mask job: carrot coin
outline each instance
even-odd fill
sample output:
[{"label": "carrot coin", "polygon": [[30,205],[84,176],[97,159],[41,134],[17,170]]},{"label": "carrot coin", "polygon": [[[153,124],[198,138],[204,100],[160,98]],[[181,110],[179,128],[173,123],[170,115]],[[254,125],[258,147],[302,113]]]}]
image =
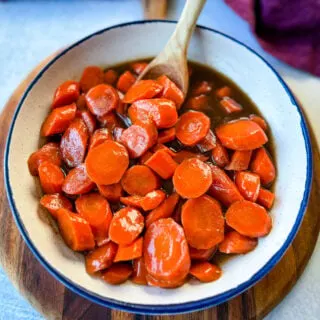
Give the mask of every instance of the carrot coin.
[{"label": "carrot coin", "polygon": [[144,62],[134,62],[136,63],[132,63],[131,66],[132,71],[138,75],[139,75],[143,72],[146,67],[147,67],[148,63]]},{"label": "carrot coin", "polygon": [[240,192],[246,200],[253,201],[251,202],[256,202],[257,199],[259,194],[260,188],[260,176],[254,173],[244,171],[242,172],[237,172],[235,178],[235,182]]},{"label": "carrot coin", "polygon": [[71,103],[76,102],[80,95],[80,87],[78,82],[69,80],[63,83],[56,89],[51,107],[51,108],[55,108],[71,104]]},{"label": "carrot coin", "polygon": [[140,81],[131,86],[124,96],[123,101],[125,103],[132,103],[138,100],[145,99],[150,99],[152,98],[162,91],[163,87],[163,86],[158,83],[157,81],[153,80],[140,80]]},{"label": "carrot coin", "polygon": [[112,135],[109,129],[105,128],[102,128],[95,130],[92,136],[91,137],[89,146],[89,150],[99,145],[108,140],[112,140]]},{"label": "carrot coin", "polygon": [[116,82],[118,78],[118,72],[112,69],[107,70],[104,74],[104,82],[107,84],[111,85],[115,85]]},{"label": "carrot coin", "polygon": [[134,259],[133,262],[133,272],[131,280],[133,282],[140,285],[147,285],[146,274],[147,276],[147,270],[146,270],[143,257],[139,257],[141,258]]},{"label": "carrot coin", "polygon": [[71,211],[73,206],[69,199],[59,193],[54,193],[56,194],[47,194],[42,197],[40,201],[40,204],[49,211],[54,218],[57,218],[57,213],[58,209],[63,208],[64,208]]},{"label": "carrot coin", "polygon": [[80,81],[80,85],[81,89],[83,92],[87,92],[92,88],[102,83],[103,83],[104,77],[103,71],[100,67],[96,66],[89,66],[84,69]]},{"label": "carrot coin", "polygon": [[124,93],[126,93],[135,82],[136,80],[135,76],[129,71],[125,71],[123,74],[122,73],[118,79],[117,84],[117,86],[116,84],[117,89]]},{"label": "carrot coin", "polygon": [[120,182],[119,183],[108,185],[97,185],[99,191],[102,196],[103,196],[109,201],[113,203],[120,201],[120,197],[124,196],[123,195],[123,189]]},{"label": "carrot coin", "polygon": [[185,160],[193,158],[196,158],[204,162],[208,160],[210,158],[202,154],[196,153],[186,150],[182,150],[180,151],[175,153],[174,157],[173,158],[176,162],[180,164],[181,163]]},{"label": "carrot coin", "polygon": [[131,244],[127,245],[119,245],[118,248],[116,255],[114,259],[114,262],[125,261],[136,259],[142,257],[143,251],[143,237],[140,237],[132,242]]},{"label": "carrot coin", "polygon": [[235,231],[231,231],[226,234],[224,239],[219,245],[219,251],[228,254],[243,254],[251,251],[256,247],[258,243],[257,239],[246,237]]},{"label": "carrot coin", "polygon": [[102,273],[101,278],[108,283],[114,285],[118,285],[123,283],[128,280],[132,273],[132,266],[128,264],[124,263],[114,263],[114,264]]},{"label": "carrot coin", "polygon": [[166,196],[164,192],[161,190],[155,190],[148,193],[140,200],[140,204],[143,210],[146,211],[152,210],[159,206],[164,200]]},{"label": "carrot coin", "polygon": [[275,197],[274,193],[266,189],[262,188],[260,188],[257,200],[258,203],[268,209],[271,209],[272,206],[274,201]]},{"label": "carrot coin", "polygon": [[202,282],[211,282],[216,280],[220,278],[222,273],[221,269],[219,267],[208,262],[195,262],[197,263],[193,263],[190,269],[190,274],[192,275]]},{"label": "carrot coin", "polygon": [[210,260],[216,251],[217,250],[217,246],[207,249],[197,249],[190,246],[189,248],[190,256],[192,260],[196,260],[205,261]]},{"label": "carrot coin", "polygon": [[64,180],[64,175],[60,167],[48,161],[45,161],[40,164],[38,171],[39,171],[40,184],[44,192],[48,194],[59,193],[62,191],[62,187]]}]

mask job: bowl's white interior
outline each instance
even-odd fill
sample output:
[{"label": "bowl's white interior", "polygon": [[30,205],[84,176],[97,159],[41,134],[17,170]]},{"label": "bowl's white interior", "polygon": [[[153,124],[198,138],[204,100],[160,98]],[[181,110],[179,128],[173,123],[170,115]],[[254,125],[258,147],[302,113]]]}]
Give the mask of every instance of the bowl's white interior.
[{"label": "bowl's white interior", "polygon": [[188,302],[210,297],[236,287],[256,274],[283,245],[297,218],[305,187],[307,163],[305,145],[300,124],[301,119],[296,108],[275,74],[263,61],[244,47],[218,34],[205,30],[196,29],[189,50],[190,59],[213,67],[235,81],[251,98],[258,106],[271,128],[275,143],[276,161],[278,172],[277,182],[275,187],[276,201],[271,213],[274,223],[273,229],[269,236],[259,241],[259,246],[251,253],[231,259],[223,266],[223,276],[216,282],[205,284],[187,284],[175,290],[168,290],[134,285],[130,282],[120,286],[111,286],[86,274],[82,256],[71,252],[48,224],[44,220],[39,218],[38,198],[34,179],[27,170],[27,157],[38,148],[40,126],[47,113],[55,88],[66,79],[79,79],[84,67],[91,64],[109,66],[130,60],[154,56],[161,50],[174,28],[175,24],[165,23],[147,23],[127,26],[109,30],[93,37],[74,47],[52,64],[49,68],[38,80],[28,94],[20,110],[14,126],[9,153],[9,179],[16,207],[25,228],[33,244],[46,261],[64,277],[88,291],[106,298],[110,298],[129,303],[163,305]]}]

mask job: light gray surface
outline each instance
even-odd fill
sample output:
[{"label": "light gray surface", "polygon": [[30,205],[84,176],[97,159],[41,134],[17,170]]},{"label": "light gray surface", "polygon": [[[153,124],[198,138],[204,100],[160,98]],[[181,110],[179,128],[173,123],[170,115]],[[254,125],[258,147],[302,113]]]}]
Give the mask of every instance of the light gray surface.
[{"label": "light gray surface", "polygon": [[[60,48],[93,32],[111,25],[143,18],[140,0],[86,1],[65,0],[67,1],[14,1],[0,2],[0,69],[1,73],[0,90],[0,110],[15,88],[36,65],[46,57]],[[263,55],[282,75],[304,106],[307,114],[312,123],[316,135],[320,138],[320,129],[318,125],[320,118],[318,110],[320,98],[320,80],[312,76],[295,70],[283,64],[267,54],[263,53],[250,31],[248,25],[238,17],[220,0],[208,0],[198,23],[222,31],[244,42]],[[319,299],[320,291],[320,275],[318,268],[320,261],[319,241],[315,252],[304,274],[291,292],[284,300],[267,318],[271,320],[286,319],[284,320],[299,319],[310,320],[319,319],[320,309]],[[19,294],[0,268],[0,320],[43,319]],[[172,0],[168,19],[177,19],[184,3],[183,0]]]}]

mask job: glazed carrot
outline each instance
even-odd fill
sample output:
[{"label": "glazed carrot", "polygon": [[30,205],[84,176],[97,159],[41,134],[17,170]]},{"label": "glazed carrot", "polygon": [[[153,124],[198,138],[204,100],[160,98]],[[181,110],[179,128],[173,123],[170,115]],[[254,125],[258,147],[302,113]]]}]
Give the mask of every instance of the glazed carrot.
[{"label": "glazed carrot", "polygon": [[79,251],[92,250],[95,246],[94,238],[89,224],[86,220],[78,215],[73,213],[66,209],[62,208],[57,211],[58,224],[60,231],[61,235],[65,242],[71,249],[75,251]]},{"label": "glazed carrot", "polygon": [[119,142],[121,141],[121,137],[124,130],[123,128],[119,127],[115,127],[113,130],[113,136],[115,141]]},{"label": "glazed carrot", "polygon": [[87,147],[87,143],[89,138],[88,130],[83,120],[79,118],[75,118],[64,133],[61,139],[60,144],[60,149],[62,157],[67,166],[71,168],[80,165],[84,160],[85,155]]},{"label": "glazed carrot", "polygon": [[123,283],[128,280],[132,273],[132,266],[128,264],[124,263],[115,263],[110,267],[102,273],[101,278],[108,283],[114,285],[118,285]]},{"label": "glazed carrot", "polygon": [[96,130],[95,130],[93,134],[90,139],[89,150],[99,145],[108,140],[112,140],[112,135],[108,128],[101,128]]},{"label": "glazed carrot", "polygon": [[148,193],[143,197],[142,198],[139,203],[143,210],[146,211],[152,210],[158,207],[164,200],[166,196],[164,192],[161,190],[155,190]]},{"label": "glazed carrot", "polygon": [[143,257],[139,257],[141,258],[134,259],[133,262],[133,271],[131,281],[135,283],[136,284],[143,285],[147,285],[146,274],[147,276],[147,270],[146,270]]},{"label": "glazed carrot", "polygon": [[169,128],[175,125],[178,119],[176,107],[173,101],[166,99],[143,99],[135,102],[130,106],[128,110],[128,114],[133,124],[139,121],[143,122],[152,120],[155,123],[156,127],[160,129]]},{"label": "glazed carrot", "polygon": [[237,187],[240,192],[245,199],[254,202],[256,202],[257,199],[259,194],[260,188],[260,179],[259,175],[249,172],[243,171],[241,172],[237,172],[235,176],[235,182]]},{"label": "glazed carrot", "polygon": [[197,249],[210,249],[222,241],[224,236],[224,220],[219,202],[207,195],[205,195],[194,199],[190,199],[182,206],[181,219],[185,234],[189,245]]},{"label": "glazed carrot", "polygon": [[55,108],[71,104],[71,103],[76,102],[79,97],[80,93],[80,86],[78,82],[69,80],[60,85],[56,90],[54,94],[53,101],[51,107],[51,108]]},{"label": "glazed carrot", "polygon": [[102,195],[109,201],[113,203],[120,201],[120,198],[123,194],[123,189],[120,182],[118,183],[117,183],[109,185],[97,185],[99,191],[101,195]]},{"label": "glazed carrot", "polygon": [[77,109],[79,110],[83,110],[87,108],[85,97],[85,94],[82,93],[78,98],[76,102]]},{"label": "glazed carrot", "polygon": [[65,178],[62,188],[63,192],[64,192],[70,195],[77,195],[86,193],[90,191],[94,188],[95,185],[93,181],[88,177],[85,166],[83,163],[75,168],[69,171],[69,172]]},{"label": "glazed carrot", "polygon": [[194,111],[189,111],[181,115],[176,125],[176,136],[180,141],[183,144],[187,146],[192,146],[196,144],[205,138],[210,128],[210,120],[207,116],[200,112]]},{"label": "glazed carrot", "polygon": [[147,228],[154,222],[160,219],[167,218],[169,218],[172,214],[179,200],[179,196],[177,193],[173,193],[157,207],[150,212],[146,217],[145,224]]},{"label": "glazed carrot", "polygon": [[99,243],[105,241],[108,237],[108,231],[110,223],[112,218],[112,213],[108,201],[98,193],[89,193],[91,194],[81,195],[75,202],[76,209],[80,216],[82,216],[89,223],[96,241]]},{"label": "glazed carrot", "polygon": [[257,200],[258,203],[268,209],[271,209],[272,206],[274,201],[275,197],[274,193],[266,189],[262,188],[260,188]]},{"label": "glazed carrot", "polygon": [[87,273],[92,274],[105,269],[111,266],[116,255],[118,247],[119,246],[111,241],[109,241],[109,242],[100,247],[95,249],[87,254],[85,257],[85,264]]},{"label": "glazed carrot", "polygon": [[194,96],[198,96],[203,94],[207,94],[211,92],[213,87],[213,85],[211,82],[205,81],[201,81],[197,83],[196,83],[191,90],[191,95]]},{"label": "glazed carrot", "polygon": [[207,249],[197,249],[190,246],[189,249],[191,260],[196,260],[205,261],[210,260],[216,251],[217,250],[217,246]]},{"label": "glazed carrot", "polygon": [[259,125],[254,122],[250,120],[244,119],[239,120],[231,121],[216,128],[216,134],[223,146],[235,150],[252,150],[260,147],[268,142],[268,138],[265,133]]},{"label": "glazed carrot", "polygon": [[131,243],[138,238],[144,227],[144,218],[141,213],[137,210],[130,207],[126,207],[121,209],[114,214],[110,225],[109,232],[109,236],[111,240],[120,245],[127,245]]},{"label": "glazed carrot", "polygon": [[178,110],[181,106],[184,100],[184,96],[181,90],[177,87],[175,83],[169,79],[166,75],[161,75],[157,80],[157,82],[163,86],[163,89],[161,93],[161,98],[172,100],[175,104]]},{"label": "glazed carrot", "polygon": [[206,156],[201,154],[192,152],[187,150],[182,150],[178,152],[177,151],[173,158],[176,162],[180,164],[181,163],[185,160],[193,158],[196,158],[204,162],[208,160],[210,158]]},{"label": "glazed carrot", "polygon": [[149,192],[156,190],[159,186],[159,179],[152,170],[148,167],[144,165],[136,165],[131,167],[126,171],[121,180],[121,184],[124,190],[131,195],[136,195],[145,196]]},{"label": "glazed carrot", "polygon": [[187,242],[182,227],[176,223],[170,218],[157,220],[147,228],[144,239],[144,258],[145,264],[148,274],[157,280],[164,281],[174,281],[176,282],[181,281],[186,278],[190,268],[190,257]]},{"label": "glazed carrot", "polygon": [[220,105],[223,110],[228,114],[230,114],[242,111],[243,109],[241,105],[231,98],[227,96],[226,96],[221,99],[223,100],[220,100]]},{"label": "glazed carrot", "polygon": [[163,288],[170,289],[176,288],[182,286],[186,282],[186,278],[182,279],[168,281],[162,280],[157,279],[153,277],[149,274],[147,274],[146,277],[147,284],[150,286]]},{"label": "glazed carrot", "polygon": [[177,193],[184,198],[196,198],[202,195],[207,192],[212,183],[212,176],[210,166],[202,161],[196,158],[190,158],[192,159],[185,160],[177,167],[174,173],[173,180],[174,187]]},{"label": "glazed carrot", "polygon": [[96,66],[89,66],[84,69],[80,81],[80,86],[82,91],[86,93],[87,92],[92,88],[98,85],[103,83],[104,78],[104,74],[102,69],[100,67]]},{"label": "glazed carrot", "polygon": [[157,82],[158,81],[152,80],[140,80],[140,81],[132,85],[126,93],[123,99],[124,104],[125,103],[132,103],[138,100],[145,99],[150,99],[152,98],[161,92],[163,88],[164,87]]},{"label": "glazed carrot", "polygon": [[228,152],[225,147],[222,146],[220,142],[217,141],[216,147],[212,149],[212,158],[214,162],[217,166],[222,167],[222,168],[229,164],[230,161],[229,158]]},{"label": "glazed carrot", "polygon": [[251,171],[259,175],[261,180],[262,185],[267,185],[271,184],[274,180],[276,176],[276,172],[275,167],[271,158],[265,148],[261,148],[257,150],[256,150],[251,163],[250,167]]},{"label": "glazed carrot", "polygon": [[115,85],[116,81],[117,83],[118,76],[118,72],[112,69],[110,69],[104,72],[104,82],[107,84],[111,85]]},{"label": "glazed carrot", "polygon": [[57,108],[51,111],[51,112],[45,120],[42,126],[41,131],[41,135],[46,137],[52,135],[60,133],[62,133],[67,129],[71,122],[75,117],[76,113],[76,108],[77,108],[75,103],[71,103],[73,104],[62,107]]},{"label": "glazed carrot", "polygon": [[87,173],[91,180],[100,185],[107,185],[114,184],[120,181],[129,164],[129,159],[127,151],[124,146],[114,141],[108,140],[99,145],[94,148],[90,149],[87,155],[85,162]]},{"label": "glazed carrot", "polygon": [[160,131],[159,130],[158,137],[158,143],[164,144],[165,143],[173,141],[176,137],[176,132],[175,127],[173,127],[168,129]]},{"label": "glazed carrot", "polygon": [[188,109],[199,111],[202,111],[206,109],[209,105],[209,100],[208,96],[204,95],[198,95],[200,96],[191,97],[187,100],[185,104],[185,108]]},{"label": "glazed carrot", "polygon": [[118,106],[119,102],[119,96],[117,90],[111,86],[106,84],[99,84],[88,91],[86,95],[86,102],[90,112],[97,116],[103,116],[113,110]]},{"label": "glazed carrot", "polygon": [[89,131],[90,135],[92,135],[96,128],[96,118],[87,110],[81,110],[77,112],[77,116],[78,114],[82,119],[86,125],[88,129],[88,133]]},{"label": "glazed carrot", "polygon": [[156,144],[156,145],[151,148],[151,151],[155,153],[156,152],[160,150],[167,152],[171,157],[173,157],[177,154],[175,152],[163,144],[159,143]]},{"label": "glazed carrot", "polygon": [[224,205],[228,207],[234,202],[244,199],[240,193],[235,184],[228,176],[225,171],[216,166],[211,166],[212,178],[212,184],[209,189],[207,193],[219,201]]},{"label": "glazed carrot", "polygon": [[142,198],[143,198],[142,196],[134,195],[132,196],[120,197],[120,202],[123,204],[127,206],[134,207],[138,209],[141,209],[141,207],[140,203]]},{"label": "glazed carrot", "polygon": [[222,270],[217,266],[205,261],[203,262],[199,262],[193,263],[190,269],[190,274],[195,277],[202,282],[210,282],[215,281],[220,278],[222,274]]},{"label": "glazed carrot", "polygon": [[129,71],[125,71],[123,74],[122,73],[118,79],[117,84],[117,86],[116,84],[117,89],[124,93],[126,93],[135,82],[136,80],[135,76]]},{"label": "glazed carrot", "polygon": [[158,135],[157,130],[154,124],[150,123],[140,123],[131,126],[123,131],[121,138],[121,142],[127,149],[131,158],[137,158],[141,156],[157,142]]},{"label": "glazed carrot", "polygon": [[114,261],[114,262],[125,261],[136,259],[142,257],[143,251],[143,237],[140,237],[132,242],[131,244],[127,245],[119,245]]},{"label": "glazed carrot", "polygon": [[116,116],[113,112],[109,112],[109,113],[102,116],[98,116],[97,118],[99,122],[102,127],[107,128],[112,131],[114,128],[120,126],[120,123]]},{"label": "glazed carrot", "polygon": [[145,163],[145,165],[149,167],[158,174],[161,178],[166,179],[168,179],[172,177],[178,165],[172,158],[168,152],[164,150],[157,150]]},{"label": "glazed carrot", "polygon": [[64,208],[71,211],[73,206],[69,199],[59,193],[54,193],[56,194],[47,194],[43,196],[40,200],[40,204],[48,210],[54,218],[57,218],[57,213],[58,209],[63,208]]},{"label": "glazed carrot", "polygon": [[247,237],[242,235],[236,231],[231,231],[224,235],[225,236],[223,240],[219,245],[219,251],[228,254],[244,254],[251,251],[256,247],[258,243],[257,239]]},{"label": "glazed carrot", "polygon": [[148,151],[147,151],[140,157],[139,162],[141,164],[145,164],[145,163],[153,154],[152,152]]},{"label": "glazed carrot", "polygon": [[232,95],[232,91],[230,87],[226,86],[222,87],[215,91],[217,92],[216,93],[217,97],[222,99],[223,98],[227,96],[230,97]]},{"label": "glazed carrot", "polygon": [[135,62],[136,63],[132,63],[130,66],[132,70],[135,74],[139,75],[143,72],[146,67],[147,67],[148,63],[144,62]]},{"label": "glazed carrot", "polygon": [[270,232],[272,225],[272,221],[265,208],[255,203],[246,200],[242,200],[234,203],[229,207],[226,213],[226,223],[232,228],[241,234],[245,236],[252,237],[262,237],[266,235]]},{"label": "glazed carrot", "polygon": [[56,143],[51,142],[46,144],[41,148],[35,152],[31,154],[29,158],[28,159],[28,167],[31,174],[31,175],[36,176],[38,175],[38,169],[41,162],[45,161],[49,161],[54,164],[58,166],[62,166],[62,162],[59,145]]},{"label": "glazed carrot", "polygon": [[208,133],[203,140],[200,141],[197,145],[197,146],[202,153],[207,152],[215,148],[216,146],[216,138],[212,130],[209,130]]},{"label": "glazed carrot", "polygon": [[39,174],[40,182],[42,188],[44,192],[48,194],[59,193],[62,191],[62,187],[64,180],[64,174],[61,169],[61,168],[54,164],[48,161],[43,161],[39,166],[38,170]]},{"label": "glazed carrot", "polygon": [[247,150],[249,151],[243,150],[244,151],[238,150],[237,150],[232,154],[230,163],[226,166],[225,165],[225,170],[231,170],[240,171],[247,170],[249,166],[250,160],[251,160],[252,150]]},{"label": "glazed carrot", "polygon": [[268,129],[268,126],[265,120],[261,117],[254,114],[250,114],[248,118],[256,123],[265,131]]}]

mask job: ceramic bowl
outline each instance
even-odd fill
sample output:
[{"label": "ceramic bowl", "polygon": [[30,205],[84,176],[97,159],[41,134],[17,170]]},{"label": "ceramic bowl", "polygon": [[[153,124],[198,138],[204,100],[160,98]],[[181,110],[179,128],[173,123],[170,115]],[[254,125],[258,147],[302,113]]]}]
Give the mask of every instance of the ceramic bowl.
[{"label": "ceramic bowl", "polygon": [[275,158],[278,174],[275,186],[276,201],[270,213],[273,220],[273,229],[267,237],[260,239],[258,247],[250,253],[230,258],[223,266],[223,276],[217,281],[205,284],[190,282],[179,288],[169,290],[135,285],[129,281],[119,286],[111,286],[100,280],[90,276],[85,272],[83,256],[68,249],[54,228],[47,222],[46,215],[39,207],[40,194],[36,186],[36,182],[27,169],[27,157],[39,147],[39,133],[41,124],[47,113],[55,88],[66,79],[79,79],[83,69],[88,65],[112,66],[126,61],[154,56],[162,49],[175,27],[175,22],[153,21],[139,21],[110,27],[95,33],[75,43],[63,51],[46,65],[36,77],[25,92],[14,116],[7,143],[5,155],[5,177],[8,197],[14,217],[22,235],[33,253],[50,273],[73,291],[99,304],[132,312],[150,314],[164,314],[187,312],[205,308],[224,302],[247,289],[268,273],[279,260],[292,241],[304,216],[308,200],[312,177],[312,159],[309,136],[305,121],[293,96],[287,86],[276,72],[263,58],[240,42],[217,31],[204,27],[197,27],[192,39],[189,50],[189,59],[209,66],[226,75],[241,87],[256,104],[270,126],[275,145]]}]

